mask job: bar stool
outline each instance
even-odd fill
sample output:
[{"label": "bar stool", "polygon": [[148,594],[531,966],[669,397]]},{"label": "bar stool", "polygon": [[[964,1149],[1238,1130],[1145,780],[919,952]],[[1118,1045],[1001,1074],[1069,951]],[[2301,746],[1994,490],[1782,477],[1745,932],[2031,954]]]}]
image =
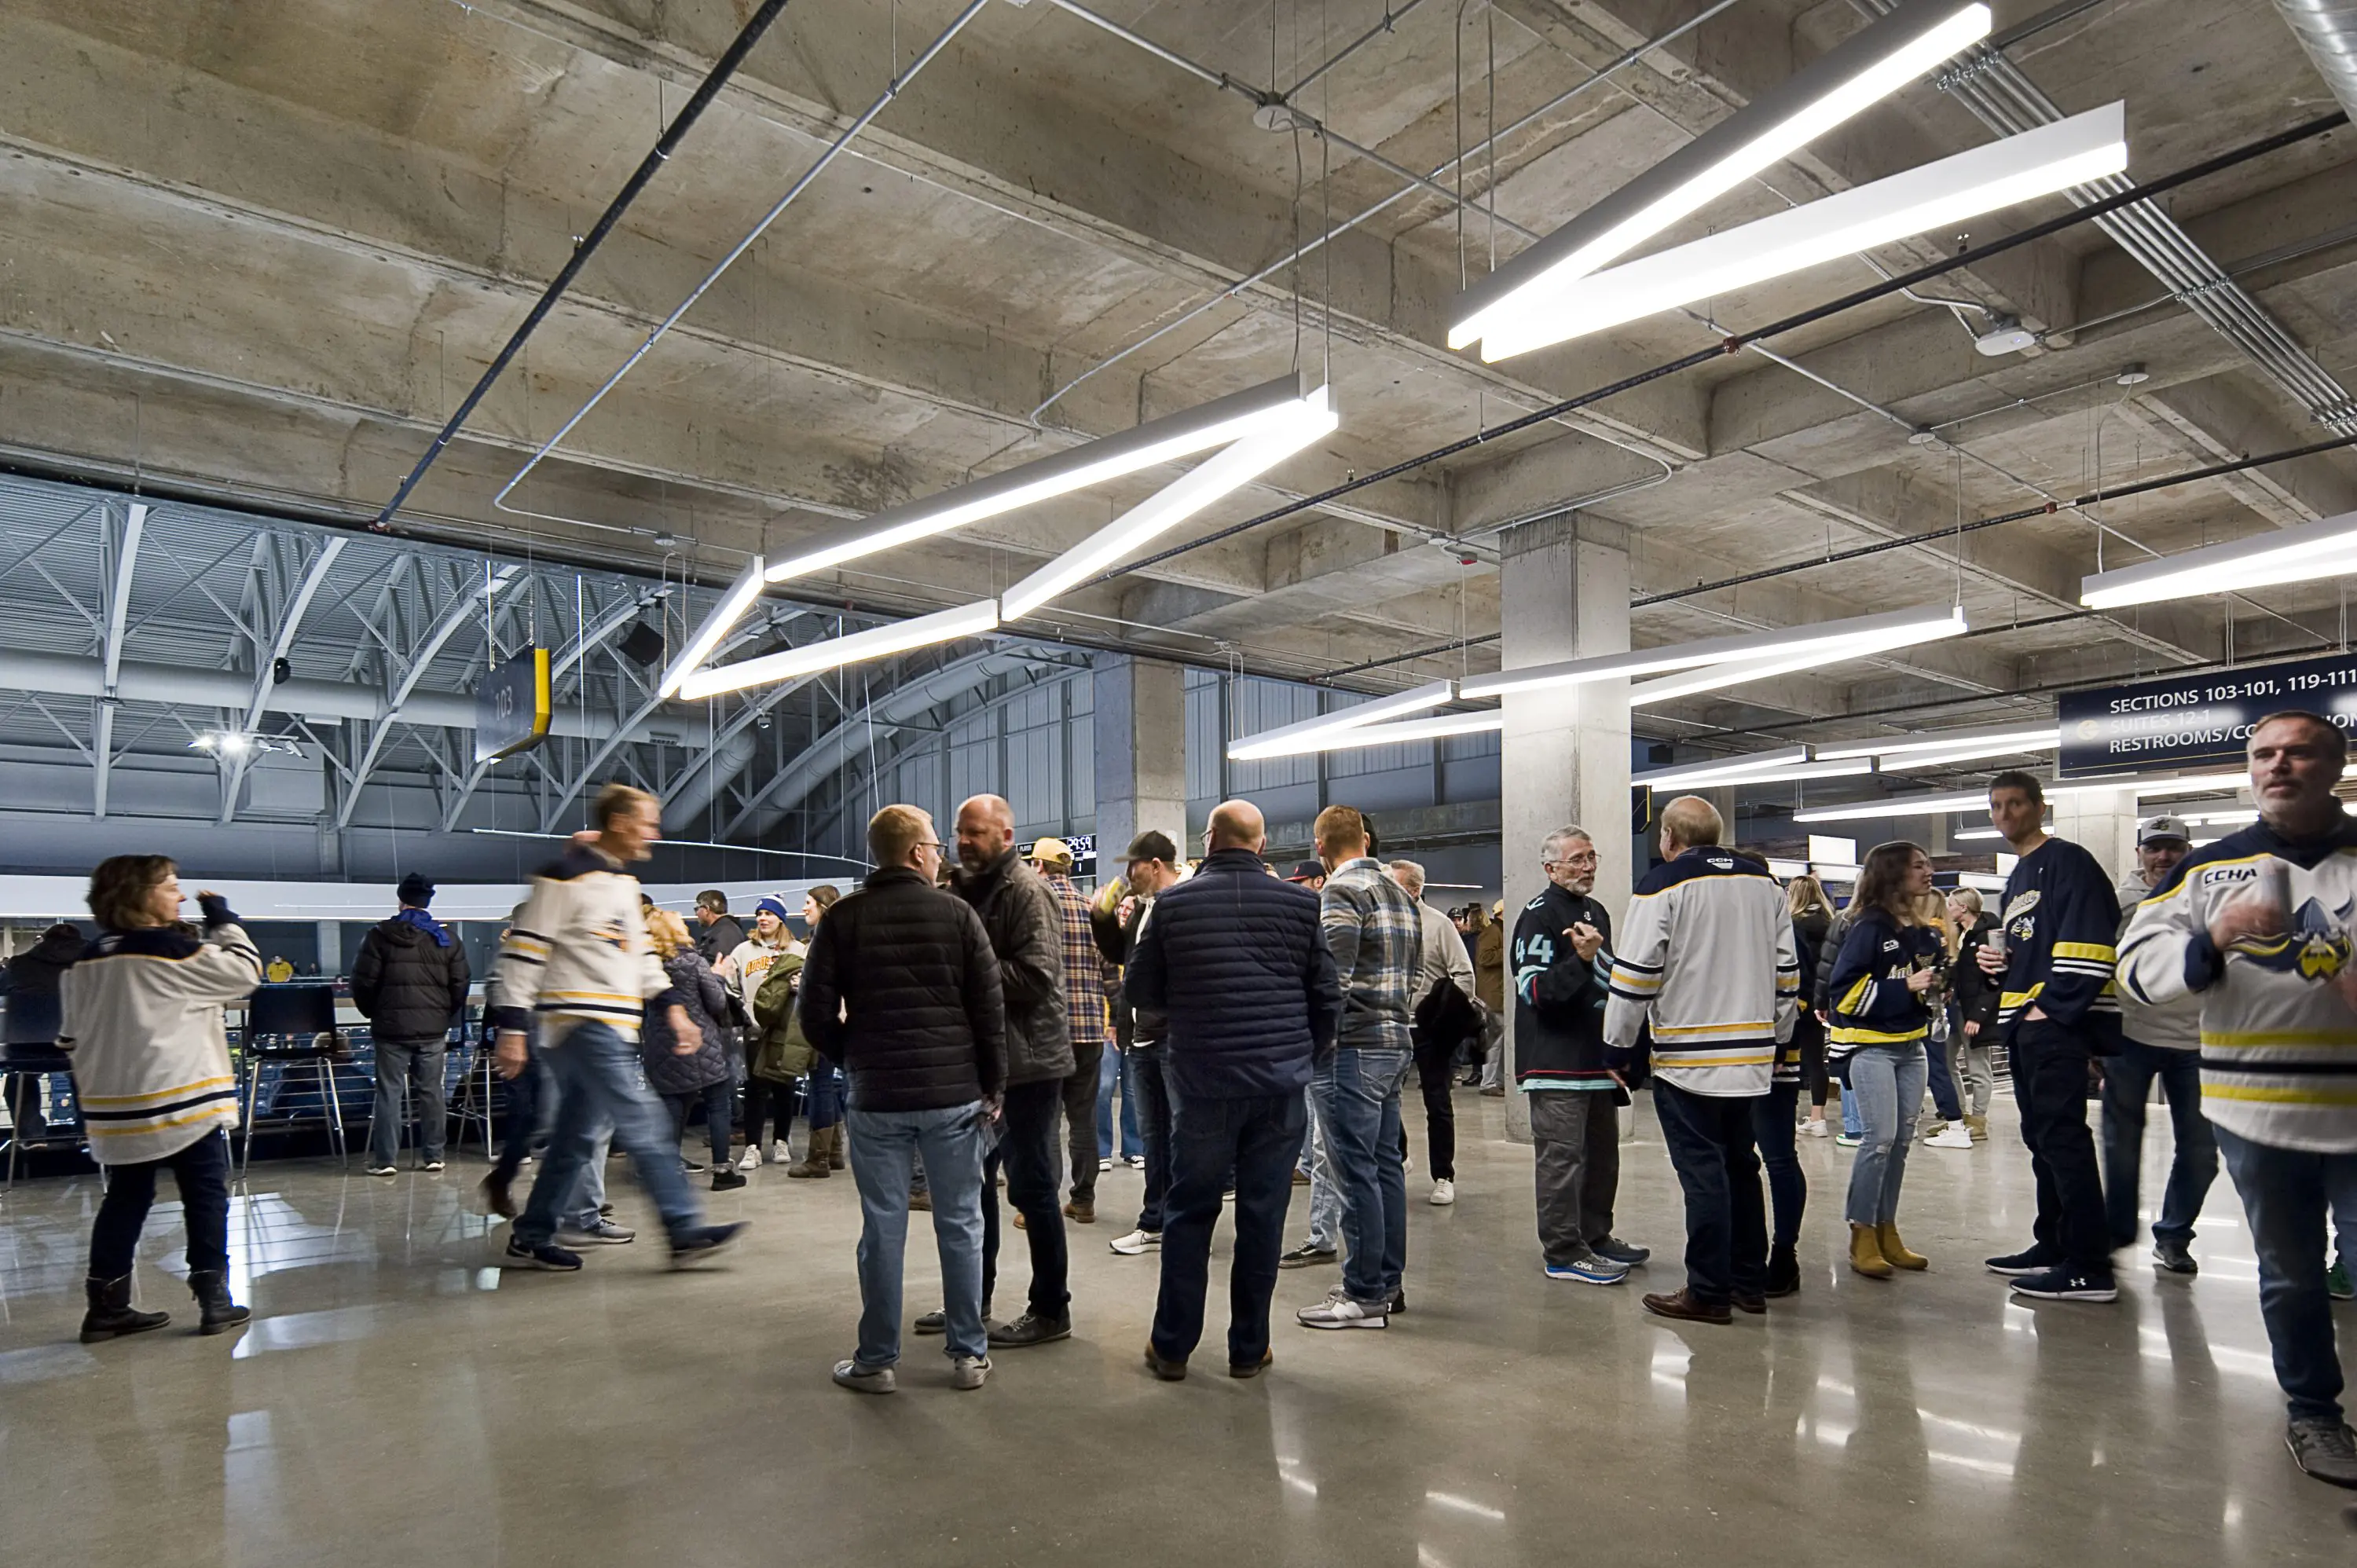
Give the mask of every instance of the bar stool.
[{"label": "bar stool", "polygon": [[334,1069],[341,1048],[335,1030],[334,994],[329,985],[285,983],[261,985],[248,1001],[241,1050],[242,1141],[237,1171],[242,1180],[248,1168],[264,1064],[277,1063],[282,1090],[292,1068],[308,1065],[316,1075],[336,1157],[348,1164],[346,1134]]},{"label": "bar stool", "polygon": [[35,1140],[27,1139],[17,1116],[21,1094],[29,1093],[37,1105],[41,1091],[40,1079],[52,1074],[70,1075],[70,1058],[52,1044],[40,1045],[19,1042],[6,1046],[0,1058],[0,1102],[6,1106],[9,1117],[5,1188],[11,1192],[23,1148],[80,1147],[86,1139],[78,1126],[61,1133],[52,1129]]}]

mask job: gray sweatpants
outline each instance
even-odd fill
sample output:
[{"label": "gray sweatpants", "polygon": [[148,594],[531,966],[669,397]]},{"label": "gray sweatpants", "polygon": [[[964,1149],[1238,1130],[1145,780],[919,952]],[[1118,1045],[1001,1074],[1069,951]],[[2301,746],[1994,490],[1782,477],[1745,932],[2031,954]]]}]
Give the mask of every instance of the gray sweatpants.
[{"label": "gray sweatpants", "polygon": [[1555,1265],[1567,1265],[1589,1254],[1593,1244],[1610,1236],[1620,1164],[1618,1118],[1612,1092],[1609,1090],[1543,1090],[1526,1095],[1534,1145],[1537,1225],[1545,1262]]}]

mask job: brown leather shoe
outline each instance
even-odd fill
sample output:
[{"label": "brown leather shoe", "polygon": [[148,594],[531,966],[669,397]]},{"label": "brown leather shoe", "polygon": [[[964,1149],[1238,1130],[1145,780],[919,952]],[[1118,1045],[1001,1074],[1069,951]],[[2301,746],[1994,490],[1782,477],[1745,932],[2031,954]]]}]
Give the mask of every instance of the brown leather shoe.
[{"label": "brown leather shoe", "polygon": [[1265,1349],[1263,1355],[1256,1362],[1246,1365],[1231,1363],[1228,1369],[1230,1377],[1240,1380],[1255,1378],[1274,1364],[1273,1349]]},{"label": "brown leather shoe", "polygon": [[1733,1296],[1732,1303],[1734,1308],[1749,1315],[1766,1315],[1768,1308],[1765,1294],[1747,1295],[1738,1294]]},{"label": "brown leather shoe", "polygon": [[1067,1202],[1062,1208],[1064,1216],[1075,1223],[1091,1224],[1095,1222],[1093,1201],[1075,1198]]},{"label": "brown leather shoe", "polygon": [[1144,1352],[1144,1360],[1148,1369],[1157,1380],[1168,1381],[1183,1380],[1187,1374],[1187,1366],[1183,1360],[1171,1360],[1161,1358],[1149,1342]]},{"label": "brown leather shoe", "polygon": [[1646,1294],[1641,1300],[1645,1310],[1658,1316],[1675,1320],[1724,1325],[1731,1324],[1731,1311],[1727,1305],[1706,1304],[1695,1299],[1689,1290],[1683,1288],[1674,1293]]}]

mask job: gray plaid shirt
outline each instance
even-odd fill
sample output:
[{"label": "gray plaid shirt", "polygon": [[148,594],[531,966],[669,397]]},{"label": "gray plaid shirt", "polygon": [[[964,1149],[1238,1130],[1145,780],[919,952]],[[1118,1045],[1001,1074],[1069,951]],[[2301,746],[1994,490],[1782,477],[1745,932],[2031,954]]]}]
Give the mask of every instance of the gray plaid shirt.
[{"label": "gray plaid shirt", "polygon": [[1335,1043],[1341,1047],[1411,1050],[1411,999],[1422,959],[1422,923],[1416,901],[1390,878],[1380,860],[1362,856],[1346,863],[1329,875],[1321,893],[1321,926],[1336,962],[1344,1004]]}]

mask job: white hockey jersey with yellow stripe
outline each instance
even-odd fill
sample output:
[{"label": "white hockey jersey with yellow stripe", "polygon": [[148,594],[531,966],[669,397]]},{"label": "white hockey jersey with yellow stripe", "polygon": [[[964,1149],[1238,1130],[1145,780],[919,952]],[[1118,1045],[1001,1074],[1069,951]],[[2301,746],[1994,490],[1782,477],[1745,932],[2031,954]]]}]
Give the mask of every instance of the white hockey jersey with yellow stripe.
[{"label": "white hockey jersey with yellow stripe", "polygon": [[596,851],[576,843],[556,863],[535,875],[525,906],[503,939],[497,966],[499,1002],[492,1021],[497,1029],[522,1029],[527,1013],[538,1015],[543,1048],[558,1046],[571,1029],[589,1020],[608,1024],[627,1039],[636,1039],[651,997],[659,1008],[671,1001],[671,983],[646,934],[638,880]]},{"label": "white hockey jersey with yellow stripe", "polygon": [[1715,845],[1692,849],[1646,873],[1632,895],[1616,945],[1603,1028],[1609,1049],[1633,1049],[1642,1028],[1651,1025],[1652,1069],[1663,1081],[1697,1095],[1737,1097],[1768,1093],[1780,1043],[1790,1038],[1797,1015],[1800,982],[1797,943],[1783,894],[1762,864]]},{"label": "white hockey jersey with yellow stripe", "polygon": [[[2352,969],[2352,920],[2357,918],[2357,820],[2344,816],[2330,832],[2303,841],[2289,841],[2261,822],[2195,853],[2136,910],[2119,947],[2118,983],[2139,1002],[2164,1005],[2191,994],[2200,998],[2202,1112],[2214,1124],[2255,1143],[2310,1152],[2357,1153],[2357,1015],[2341,987]],[[2288,865],[2289,928],[2276,939],[2240,942],[2222,953],[2208,936],[2211,920],[2226,902],[2255,896],[2270,858]]]},{"label": "white hockey jersey with yellow stripe", "polygon": [[165,1159],[213,1133],[239,1125],[238,1096],[223,1023],[224,1005],[252,993],[263,979],[263,961],[250,939],[234,921],[221,921],[197,934],[181,926],[105,931],[62,976],[63,1023],[59,1042],[71,1053],[77,1091],[93,1155],[102,1165],[133,1165]]}]

